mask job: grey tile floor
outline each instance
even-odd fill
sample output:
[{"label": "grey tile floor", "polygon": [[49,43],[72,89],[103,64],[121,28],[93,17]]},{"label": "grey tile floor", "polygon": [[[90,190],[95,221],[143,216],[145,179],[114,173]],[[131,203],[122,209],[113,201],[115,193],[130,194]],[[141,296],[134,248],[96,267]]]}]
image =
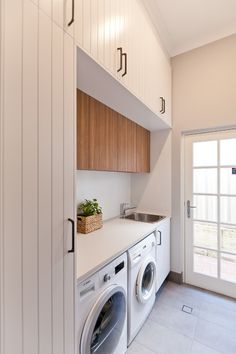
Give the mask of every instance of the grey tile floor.
[{"label": "grey tile floor", "polygon": [[[232,299],[209,292],[185,285],[178,285],[171,282],[166,282],[158,293],[154,307],[145,324],[131,345],[128,349],[127,354],[228,354],[236,354],[236,300]],[[191,315],[182,311],[183,304],[189,306],[193,309]]]}]

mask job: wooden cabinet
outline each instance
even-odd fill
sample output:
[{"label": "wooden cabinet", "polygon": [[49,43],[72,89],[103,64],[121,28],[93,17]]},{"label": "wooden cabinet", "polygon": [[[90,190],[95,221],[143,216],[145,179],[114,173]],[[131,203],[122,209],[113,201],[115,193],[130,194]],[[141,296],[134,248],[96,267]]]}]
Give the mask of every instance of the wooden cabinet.
[{"label": "wooden cabinet", "polygon": [[136,133],[136,171],[139,172],[150,172],[150,132],[147,130],[138,125],[137,124]]},{"label": "wooden cabinet", "polygon": [[136,134],[137,124],[126,118],[118,114],[118,162],[117,171],[132,172],[136,171],[136,160],[137,156],[136,151]]},{"label": "wooden cabinet", "polygon": [[168,275],[170,271],[170,220],[171,219],[167,218],[165,220],[161,222],[156,231],[157,243],[156,253],[157,267],[157,271],[156,278],[157,276],[156,289],[157,292]]},{"label": "wooden cabinet", "polygon": [[77,169],[130,172],[150,172],[150,132],[132,121],[124,117],[118,113],[81,91],[77,89]]}]

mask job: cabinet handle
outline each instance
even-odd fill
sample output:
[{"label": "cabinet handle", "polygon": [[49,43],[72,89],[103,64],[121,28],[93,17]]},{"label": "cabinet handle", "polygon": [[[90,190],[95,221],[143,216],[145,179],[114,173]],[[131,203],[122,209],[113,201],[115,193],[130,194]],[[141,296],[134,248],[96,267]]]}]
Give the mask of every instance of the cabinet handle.
[{"label": "cabinet handle", "polygon": [[123,63],[122,56],[123,55],[122,52],[122,47],[118,47],[117,49],[120,53],[120,66],[118,70],[116,71],[119,72],[121,71],[123,67]]},{"label": "cabinet handle", "polygon": [[125,70],[123,74],[122,75],[123,78],[127,73],[127,53],[123,53],[122,56],[124,56],[125,60]]},{"label": "cabinet handle", "polygon": [[72,227],[72,247],[69,251],[68,249],[68,253],[74,253],[75,249],[75,223],[73,219],[69,218],[68,217],[68,221],[71,223]]},{"label": "cabinet handle", "polygon": [[164,98],[164,112],[162,113],[165,113],[166,109],[166,102]]},{"label": "cabinet handle", "polygon": [[73,24],[74,20],[75,4],[74,0],[72,0],[72,16],[70,22],[68,23],[68,27],[69,27]]},{"label": "cabinet handle", "polygon": [[162,107],[160,111],[161,114],[164,114],[164,107],[165,109],[164,104],[164,98],[162,96],[160,97],[161,101]]},{"label": "cabinet handle", "polygon": [[159,244],[156,245],[159,246],[162,244],[162,232],[159,230],[157,230],[160,236],[160,240]]}]

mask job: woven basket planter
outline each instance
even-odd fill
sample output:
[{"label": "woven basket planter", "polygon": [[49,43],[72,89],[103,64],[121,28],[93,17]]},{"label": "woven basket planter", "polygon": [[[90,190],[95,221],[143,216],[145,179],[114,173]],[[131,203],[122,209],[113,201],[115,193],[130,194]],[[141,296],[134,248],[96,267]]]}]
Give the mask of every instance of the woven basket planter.
[{"label": "woven basket planter", "polygon": [[80,233],[86,234],[101,228],[103,224],[102,221],[102,214],[94,214],[96,215],[86,216],[87,217],[79,215],[77,217],[77,231]]}]

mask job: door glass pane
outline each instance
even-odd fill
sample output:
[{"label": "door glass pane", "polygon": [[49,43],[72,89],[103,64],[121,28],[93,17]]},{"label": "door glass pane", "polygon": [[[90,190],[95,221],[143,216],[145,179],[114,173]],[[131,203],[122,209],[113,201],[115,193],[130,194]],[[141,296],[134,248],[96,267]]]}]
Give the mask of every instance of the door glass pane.
[{"label": "door glass pane", "polygon": [[216,194],[217,192],[217,169],[215,168],[211,168],[207,169],[194,169],[194,193],[201,193]]},{"label": "door glass pane", "polygon": [[103,354],[104,353],[112,353],[115,349],[119,340],[120,336],[122,332],[125,320],[126,304],[125,295],[121,292],[117,292],[109,298],[104,305],[98,315],[96,323],[92,333],[92,336],[90,340],[90,349],[89,353]]},{"label": "door glass pane", "polygon": [[209,248],[217,249],[217,226],[213,224],[198,222],[194,221],[194,245],[197,246]]},{"label": "door glass pane", "polygon": [[221,202],[221,208],[220,206],[221,212],[221,222],[224,223],[236,224],[236,197],[222,197],[220,198]]},{"label": "door glass pane", "polygon": [[232,168],[221,168],[220,171],[220,180],[221,178],[220,186],[220,190],[221,194],[235,194],[236,196],[236,174],[233,174],[232,172]]},{"label": "door glass pane", "polygon": [[196,196],[195,194],[194,199],[194,206],[196,206],[196,209],[194,209],[194,219],[196,219],[206,221],[211,221],[216,222],[217,220],[217,197],[215,196]]},{"label": "door glass pane", "polygon": [[214,277],[217,277],[217,252],[206,250],[204,249],[194,248],[194,272],[200,273],[206,275]]},{"label": "door glass pane", "polygon": [[149,293],[153,285],[154,277],[154,265],[151,261],[147,266],[144,272],[142,280],[142,292],[144,296],[147,296]]},{"label": "door glass pane", "polygon": [[236,254],[236,227],[230,227],[222,225],[220,229],[220,234],[221,250],[232,252],[235,252]]},{"label": "door glass pane", "polygon": [[229,281],[236,283],[236,255],[231,255],[222,253],[221,256],[221,279]]},{"label": "door glass pane", "polygon": [[236,139],[226,139],[220,141],[220,164],[223,165],[236,165]]},{"label": "door glass pane", "polygon": [[202,142],[197,142],[193,143],[193,165],[194,167],[215,166],[217,165],[217,141],[206,141]]}]

